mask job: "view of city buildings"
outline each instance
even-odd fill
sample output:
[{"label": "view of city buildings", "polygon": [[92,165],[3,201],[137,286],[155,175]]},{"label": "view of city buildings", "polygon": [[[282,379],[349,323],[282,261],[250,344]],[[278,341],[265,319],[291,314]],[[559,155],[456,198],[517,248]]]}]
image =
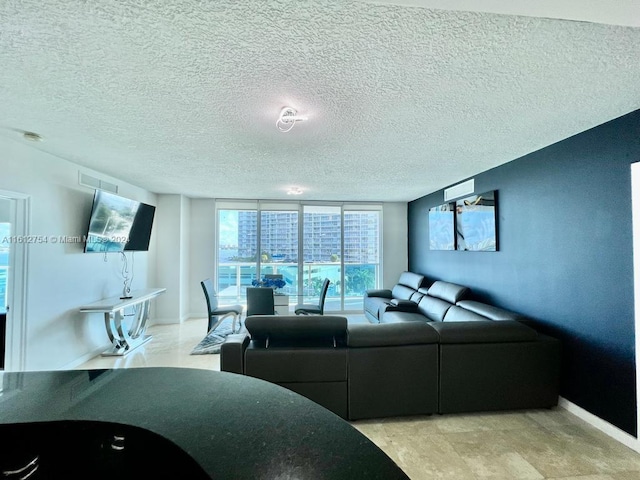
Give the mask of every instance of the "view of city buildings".
[{"label": "view of city buildings", "polygon": [[[275,273],[283,275],[287,285],[281,290],[289,295],[311,297],[317,294],[324,278],[329,278],[331,282],[328,298],[345,298],[345,309],[350,297],[361,299],[364,291],[377,285],[380,253],[380,212],[376,210],[348,210],[342,211],[341,207],[326,206],[322,207],[305,207],[304,212],[281,210],[259,212],[255,210],[220,211],[219,223],[220,231],[226,233],[219,243],[218,286],[221,295],[243,299],[243,287],[250,286],[252,281],[261,276]],[[301,218],[302,228],[298,225]]]}]

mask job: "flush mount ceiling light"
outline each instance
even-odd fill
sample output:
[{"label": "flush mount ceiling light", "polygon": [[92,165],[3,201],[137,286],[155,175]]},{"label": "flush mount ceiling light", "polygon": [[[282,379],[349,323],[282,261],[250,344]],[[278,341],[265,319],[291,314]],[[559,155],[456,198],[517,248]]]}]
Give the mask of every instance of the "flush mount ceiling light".
[{"label": "flush mount ceiling light", "polygon": [[307,117],[297,116],[297,110],[291,107],[284,107],[281,111],[278,118],[276,122],[276,126],[278,130],[284,133],[288,132],[292,129],[296,122],[307,120]]},{"label": "flush mount ceiling light", "polygon": [[303,190],[299,187],[292,187],[287,190],[287,195],[301,195],[303,192]]}]

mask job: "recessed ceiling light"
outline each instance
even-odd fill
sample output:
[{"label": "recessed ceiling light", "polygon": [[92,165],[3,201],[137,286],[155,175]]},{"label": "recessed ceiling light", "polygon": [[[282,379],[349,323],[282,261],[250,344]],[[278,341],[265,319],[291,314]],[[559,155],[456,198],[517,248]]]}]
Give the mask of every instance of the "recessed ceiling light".
[{"label": "recessed ceiling light", "polygon": [[38,134],[34,132],[25,131],[24,133],[23,131],[23,138],[30,141],[35,142],[37,142],[42,141],[42,137]]},{"label": "recessed ceiling light", "polygon": [[287,194],[290,195],[300,195],[304,192],[303,191],[301,188],[297,187],[292,187],[287,190]]}]

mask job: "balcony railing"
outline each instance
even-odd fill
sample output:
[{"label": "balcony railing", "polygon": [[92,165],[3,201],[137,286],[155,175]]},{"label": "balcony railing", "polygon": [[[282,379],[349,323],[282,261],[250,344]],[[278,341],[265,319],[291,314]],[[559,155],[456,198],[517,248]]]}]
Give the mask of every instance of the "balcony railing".
[{"label": "balcony railing", "polygon": [[[299,278],[298,263],[261,263],[261,275],[256,274],[256,264],[251,262],[226,262],[218,265],[218,294],[220,303],[235,303],[246,304],[246,287],[251,286],[253,280],[266,274],[282,274],[287,284],[279,292],[290,295],[290,306],[300,303],[316,303],[323,280],[328,277],[331,282],[325,303],[325,311],[362,311],[362,296],[367,289],[376,288],[379,269],[379,265],[370,263],[354,264],[344,264],[346,284],[342,285],[341,272],[342,265],[338,262],[316,262],[303,264],[301,280]],[[342,297],[344,297],[344,309],[342,305]]]}]

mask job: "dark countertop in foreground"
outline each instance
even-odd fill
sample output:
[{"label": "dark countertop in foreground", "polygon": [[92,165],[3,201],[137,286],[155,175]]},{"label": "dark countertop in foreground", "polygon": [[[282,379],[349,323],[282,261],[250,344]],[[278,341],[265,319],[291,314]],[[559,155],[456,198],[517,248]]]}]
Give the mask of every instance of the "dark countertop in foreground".
[{"label": "dark countertop in foreground", "polygon": [[[386,454],[344,420],[307,399],[278,386],[254,378],[221,372],[176,368],[141,368],[132,369],[9,373],[3,373],[3,390],[0,399],[0,425],[42,422],[77,421],[109,422],[137,427],[159,435],[181,448],[213,479],[289,479],[404,479],[408,478]],[[143,461],[155,462],[152,455]]]}]

